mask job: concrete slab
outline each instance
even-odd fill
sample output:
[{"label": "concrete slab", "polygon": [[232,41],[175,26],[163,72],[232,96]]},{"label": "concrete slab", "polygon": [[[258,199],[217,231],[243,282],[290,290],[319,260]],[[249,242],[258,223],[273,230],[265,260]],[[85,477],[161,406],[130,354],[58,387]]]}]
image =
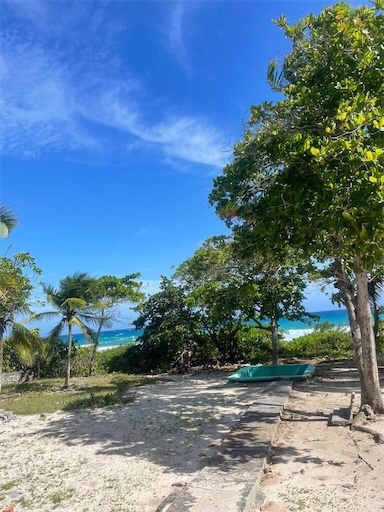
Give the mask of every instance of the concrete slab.
[{"label": "concrete slab", "polygon": [[[172,494],[158,507],[157,512],[246,512],[250,511],[262,476],[264,467],[268,462],[272,441],[279,423],[280,414],[288,400],[293,382],[283,381],[267,383],[261,390],[258,386],[256,400],[223,441],[215,455],[209,459],[207,464],[188,485]],[[253,383],[240,385],[249,387]]]}]

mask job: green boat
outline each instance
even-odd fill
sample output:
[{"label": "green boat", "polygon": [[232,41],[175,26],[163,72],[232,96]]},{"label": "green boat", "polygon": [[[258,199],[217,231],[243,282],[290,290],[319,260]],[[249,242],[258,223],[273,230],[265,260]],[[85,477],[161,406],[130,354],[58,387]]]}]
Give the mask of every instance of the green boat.
[{"label": "green boat", "polygon": [[251,366],[243,367],[227,378],[231,382],[241,382],[264,381],[279,379],[304,379],[313,374],[315,370],[315,366],[311,364],[285,364],[287,365]]}]

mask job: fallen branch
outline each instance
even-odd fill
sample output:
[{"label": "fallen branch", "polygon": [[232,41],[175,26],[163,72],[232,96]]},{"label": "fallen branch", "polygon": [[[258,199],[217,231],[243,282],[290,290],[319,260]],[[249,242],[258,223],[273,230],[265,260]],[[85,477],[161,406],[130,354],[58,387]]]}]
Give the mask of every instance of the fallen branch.
[{"label": "fallen branch", "polygon": [[371,470],[374,470],[373,466],[368,462],[359,454],[358,453],[358,458],[364,462]]}]

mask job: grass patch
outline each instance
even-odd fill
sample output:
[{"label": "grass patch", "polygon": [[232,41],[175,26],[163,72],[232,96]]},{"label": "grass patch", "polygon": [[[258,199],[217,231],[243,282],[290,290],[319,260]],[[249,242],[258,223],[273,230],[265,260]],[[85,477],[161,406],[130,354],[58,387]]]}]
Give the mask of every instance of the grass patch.
[{"label": "grass patch", "polygon": [[64,491],[59,491],[49,496],[50,500],[52,501],[55,506],[53,507],[55,508],[61,504],[64,500],[67,500],[71,498],[75,492],[75,489],[71,488]]},{"label": "grass patch", "polygon": [[5,491],[5,492],[11,489],[18,484],[18,481],[16,480],[11,480],[13,481],[6,482],[0,485],[0,491]]},{"label": "grass patch", "polygon": [[136,375],[114,374],[95,377],[72,378],[69,389],[63,389],[63,380],[55,378],[40,380],[13,385],[4,386],[0,398],[0,409],[11,411],[16,414],[42,414],[54,412],[60,410],[69,410],[89,408],[93,406],[91,398],[92,393],[97,406],[101,407],[132,402],[133,398],[126,393],[133,387],[158,382],[145,376]]}]

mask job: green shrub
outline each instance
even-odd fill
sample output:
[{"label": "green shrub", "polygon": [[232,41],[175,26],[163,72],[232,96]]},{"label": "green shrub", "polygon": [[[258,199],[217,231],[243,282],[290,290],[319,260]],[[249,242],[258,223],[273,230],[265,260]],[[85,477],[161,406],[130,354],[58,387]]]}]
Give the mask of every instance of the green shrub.
[{"label": "green shrub", "polygon": [[[56,377],[60,377],[64,375],[65,362],[66,362],[67,349],[66,342],[59,339],[56,339],[46,359],[40,362],[40,374],[41,378]],[[14,346],[6,338],[4,345],[3,372],[6,373],[16,371],[37,375],[37,363],[35,362],[30,366],[21,360],[17,350],[14,350]],[[74,347],[74,353],[76,350],[76,344]]]},{"label": "green shrub", "polygon": [[239,342],[239,356],[242,361],[253,364],[270,362],[272,358],[272,347],[271,334],[269,331],[257,328],[253,326],[245,326],[240,333]]},{"label": "green shrub", "polygon": [[337,330],[322,332],[314,332],[287,342],[281,342],[279,349],[281,357],[300,357],[304,358],[313,357],[325,357],[336,358],[343,357],[348,358],[353,356],[353,348],[351,334]]},{"label": "green shrub", "polygon": [[96,367],[101,371],[109,373],[143,373],[143,365],[140,346],[133,343],[130,344],[112,348],[104,351],[97,352],[96,359]]}]

